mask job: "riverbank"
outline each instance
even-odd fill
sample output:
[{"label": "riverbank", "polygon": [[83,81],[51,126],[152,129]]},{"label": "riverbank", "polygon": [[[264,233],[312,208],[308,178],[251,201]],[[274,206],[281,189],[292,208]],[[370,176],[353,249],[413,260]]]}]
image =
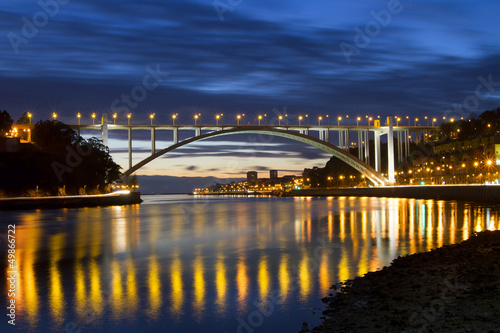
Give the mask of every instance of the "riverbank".
[{"label": "riverbank", "polygon": [[104,206],[138,204],[142,202],[139,192],[115,192],[110,194],[92,195],[64,196],[33,197],[0,198],[0,210],[42,209],[57,208],[83,207]]},{"label": "riverbank", "polygon": [[416,186],[390,186],[380,187],[348,188],[316,189],[294,190],[284,193],[284,196],[331,196],[384,197],[413,198],[420,199],[450,200],[500,203],[500,185],[426,185]]},{"label": "riverbank", "polygon": [[323,299],[326,304],[321,326],[309,330],[305,323],[302,332],[496,332],[500,332],[500,231],[484,231],[459,244],[446,246],[429,252],[396,258],[389,267],[384,267],[381,271],[367,273],[365,276],[346,281],[340,286],[333,286],[331,295]]}]

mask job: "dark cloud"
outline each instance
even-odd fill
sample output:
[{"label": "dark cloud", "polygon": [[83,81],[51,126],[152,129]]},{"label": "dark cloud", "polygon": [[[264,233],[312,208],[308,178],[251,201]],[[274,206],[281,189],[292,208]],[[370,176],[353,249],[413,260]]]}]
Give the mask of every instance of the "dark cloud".
[{"label": "dark cloud", "polygon": [[199,168],[196,166],[189,166],[185,168],[186,170],[191,171],[196,170]]}]

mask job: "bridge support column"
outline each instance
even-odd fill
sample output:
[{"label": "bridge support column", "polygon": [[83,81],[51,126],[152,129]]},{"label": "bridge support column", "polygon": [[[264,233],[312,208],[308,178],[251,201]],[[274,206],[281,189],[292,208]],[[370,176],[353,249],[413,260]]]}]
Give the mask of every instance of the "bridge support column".
[{"label": "bridge support column", "polygon": [[108,146],[108,118],[107,113],[103,113],[102,116],[102,141],[104,146]]},{"label": "bridge support column", "polygon": [[156,150],[155,147],[155,129],[154,126],[151,130],[151,155],[154,155]]},{"label": "bridge support column", "polygon": [[319,137],[319,140],[324,141],[324,131],[320,129],[318,133]]},{"label": "bridge support column", "polygon": [[339,135],[338,146],[340,149],[344,149],[343,134],[343,130],[339,130],[338,133]]},{"label": "bridge support column", "polygon": [[346,145],[346,149],[349,153],[350,145],[350,138],[349,129],[345,130]]},{"label": "bridge support column", "polygon": [[381,170],[381,143],[380,139],[381,135],[381,132],[377,131],[374,132],[375,150],[375,170],[378,172],[382,171]]},{"label": "bridge support column", "polygon": [[362,132],[361,130],[357,130],[358,134],[358,157],[361,161],[363,156],[362,152],[363,150],[362,136]]},{"label": "bridge support column", "polygon": [[328,142],[329,144],[330,140],[329,133],[329,129],[326,129],[324,135],[325,133],[324,137],[324,141]]},{"label": "bridge support column", "polygon": [[197,127],[199,128],[196,128],[195,132],[195,136],[200,136],[201,134],[201,128]]},{"label": "bridge support column", "polygon": [[364,133],[364,137],[365,157],[365,162],[369,165],[370,165],[370,161],[369,148],[369,130],[365,130]]},{"label": "bridge support column", "polygon": [[406,130],[405,132],[405,136],[406,152],[406,156],[410,156],[410,137],[409,139],[410,134],[409,130]]},{"label": "bridge support column", "polygon": [[394,156],[394,142],[393,125],[393,121],[392,117],[388,117],[389,127],[387,143],[388,147],[387,146],[388,154],[388,182],[393,184],[394,182],[395,184],[395,177]]},{"label": "bridge support column", "polygon": [[129,169],[133,168],[132,167],[132,130],[130,126],[129,125],[128,132],[128,149],[129,165]]},{"label": "bridge support column", "polygon": [[178,128],[174,128],[173,133],[173,143],[176,144],[178,143]]}]

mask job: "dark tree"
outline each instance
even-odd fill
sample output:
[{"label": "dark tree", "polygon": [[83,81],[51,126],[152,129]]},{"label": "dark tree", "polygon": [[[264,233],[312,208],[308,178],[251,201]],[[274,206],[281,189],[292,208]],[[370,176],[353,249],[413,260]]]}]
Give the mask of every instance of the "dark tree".
[{"label": "dark tree", "polygon": [[16,124],[30,124],[31,122],[30,117],[28,117],[28,112],[24,112],[22,116],[17,120]]},{"label": "dark tree", "polygon": [[1,136],[5,136],[5,134],[9,132],[13,123],[13,121],[11,117],[7,111],[6,110],[2,110],[4,111],[0,112],[0,132]]}]

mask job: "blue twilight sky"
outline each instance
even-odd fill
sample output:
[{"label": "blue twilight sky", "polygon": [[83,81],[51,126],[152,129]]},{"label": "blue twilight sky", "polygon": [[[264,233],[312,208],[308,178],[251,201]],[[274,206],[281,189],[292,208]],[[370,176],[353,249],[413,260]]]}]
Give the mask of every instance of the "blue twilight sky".
[{"label": "blue twilight sky", "polygon": [[[179,113],[178,123],[193,123],[193,114],[201,113],[201,123],[215,123],[215,114],[224,112],[224,123],[234,123],[236,114],[245,113],[245,122],[256,123],[256,114],[267,114],[269,122],[279,113],[288,113],[290,122],[296,122],[299,114],[308,114],[310,121],[316,123],[319,115],[329,115],[332,120],[340,115],[361,116],[391,115],[430,116],[464,116],[500,106],[500,2],[493,0],[478,1],[468,0],[335,1],[187,0],[160,1],[74,0],[3,0],[0,6],[0,108],[9,111],[16,120],[26,109],[34,113],[34,120],[47,119],[56,110],[64,122],[76,122],[75,115],[79,110],[89,123],[91,113],[119,112],[118,122],[126,122],[125,115],[132,111],[134,124],[149,123],[149,113],[155,112],[157,123],[170,123],[172,113]],[[151,175],[238,177],[249,168],[264,171],[275,168],[285,173],[299,173],[304,167],[323,166],[329,157],[314,149],[276,138],[237,136],[195,144],[147,166],[139,173]],[[127,167],[125,133],[113,133],[109,148],[121,166]],[[150,145],[147,132],[135,135],[134,146],[142,152],[134,154],[134,163],[147,156]],[[170,145],[171,133],[160,133],[157,148]]]}]

